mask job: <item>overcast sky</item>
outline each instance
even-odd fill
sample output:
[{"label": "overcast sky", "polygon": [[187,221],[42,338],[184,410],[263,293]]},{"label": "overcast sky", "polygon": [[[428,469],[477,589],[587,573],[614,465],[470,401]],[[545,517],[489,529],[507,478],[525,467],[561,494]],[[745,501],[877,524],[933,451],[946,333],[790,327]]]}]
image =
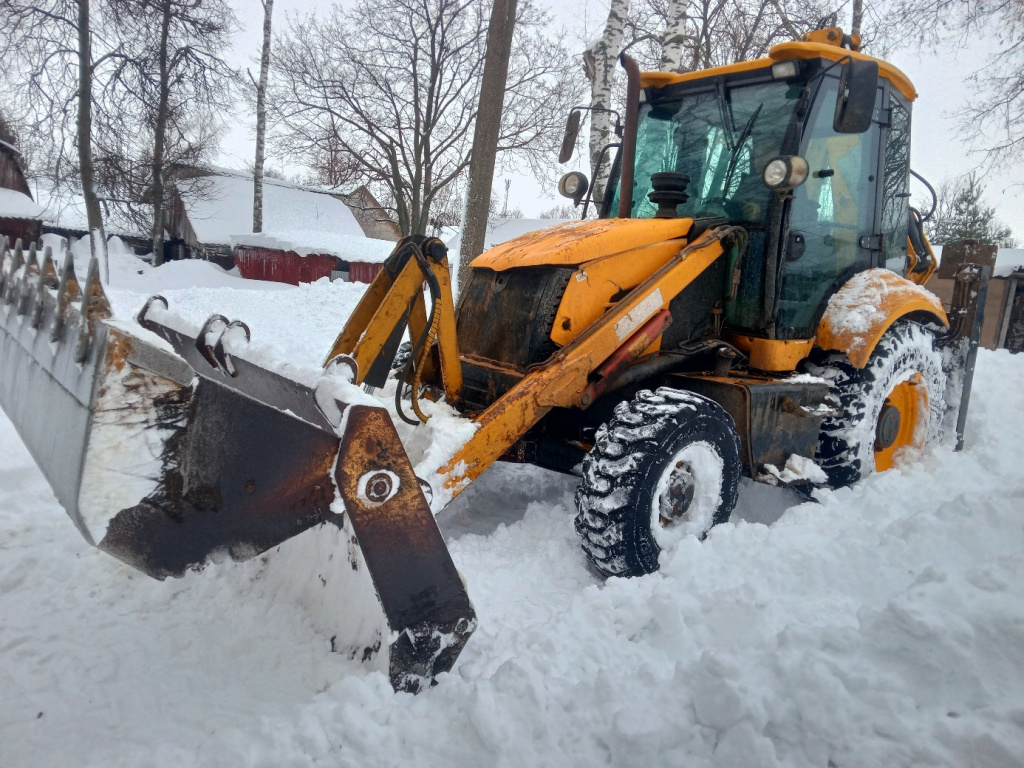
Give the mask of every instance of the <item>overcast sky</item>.
[{"label": "overcast sky", "polygon": [[[908,75],[919,93],[913,115],[912,166],[937,187],[945,177],[969,172],[982,159],[956,138],[957,123],[950,115],[969,100],[971,91],[963,80],[984,63],[990,47],[984,37],[969,48],[945,52],[940,56],[907,51],[893,55],[890,60]],[[987,202],[994,206],[1003,222],[1011,227],[1019,241],[1024,242],[1024,168],[1024,163],[1003,173],[991,173],[985,177]],[[565,26],[582,47],[586,40],[599,35],[609,6],[602,0],[535,0],[540,5],[550,8],[557,21]],[[243,29],[236,39],[234,58],[236,64],[250,67],[256,75],[262,27],[262,10],[257,0],[231,0]],[[513,177],[509,205],[521,207],[527,217],[534,217],[541,211],[564,201],[556,195],[553,183],[545,189],[528,175]],[[240,112],[222,148],[221,165],[237,168],[251,162],[254,154],[253,128],[255,120],[251,114]],[[332,3],[327,0],[274,0],[274,29],[284,29],[286,14],[328,10]],[[287,167],[282,159],[274,156],[270,146],[267,163],[275,168]],[[914,200],[922,199],[927,194],[918,182],[912,182]],[[496,191],[504,187],[500,171],[494,182]]]}]

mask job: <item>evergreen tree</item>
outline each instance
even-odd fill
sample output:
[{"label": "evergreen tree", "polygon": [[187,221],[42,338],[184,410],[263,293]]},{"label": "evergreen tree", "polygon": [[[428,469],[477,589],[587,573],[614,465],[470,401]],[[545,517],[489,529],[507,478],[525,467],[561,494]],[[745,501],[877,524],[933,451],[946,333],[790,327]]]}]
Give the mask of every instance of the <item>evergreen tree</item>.
[{"label": "evergreen tree", "polygon": [[1016,243],[1010,228],[997,219],[993,207],[985,205],[983,199],[985,187],[974,172],[953,181],[946,181],[940,186],[938,208],[928,227],[928,236],[933,243],[940,244],[968,239],[974,239],[986,244],[992,244],[1002,247],[1013,247]]}]

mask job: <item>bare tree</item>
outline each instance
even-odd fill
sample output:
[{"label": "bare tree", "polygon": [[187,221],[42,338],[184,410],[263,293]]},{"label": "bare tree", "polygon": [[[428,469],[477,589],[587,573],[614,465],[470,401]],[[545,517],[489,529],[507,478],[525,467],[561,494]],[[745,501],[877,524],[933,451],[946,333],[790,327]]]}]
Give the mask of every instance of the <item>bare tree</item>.
[{"label": "bare tree", "polygon": [[[516,17],[517,0],[494,0],[489,21],[485,61],[481,80],[479,104],[474,129],[466,204],[459,258],[459,289],[460,295],[469,279],[469,263],[483,251],[488,223],[488,211],[502,118],[503,105]],[[508,189],[506,184],[506,209]]]},{"label": "bare tree", "polygon": [[[38,144],[48,145],[47,165],[61,179],[78,178],[85,202],[92,253],[103,265],[105,278],[109,279],[103,219],[95,185],[92,142],[93,84],[96,72],[113,54],[108,50],[94,58],[90,0],[0,0],[0,12],[5,20],[5,35],[0,40],[0,66],[20,114],[20,126],[33,126]],[[72,142],[47,140],[46,132],[68,137],[74,135],[75,156],[67,152]]]},{"label": "bare tree", "polygon": [[591,102],[590,155],[595,200],[603,201],[610,167],[607,159],[599,170],[596,166],[600,150],[612,141],[613,116],[608,110],[620,107],[624,92],[617,86],[616,73],[619,54],[627,51],[637,59],[643,69],[682,72],[722,65],[764,56],[772,45],[798,37],[802,32],[813,29],[830,8],[830,0],[634,0],[613,0],[602,36],[593,42],[584,53],[584,68],[591,83]]},{"label": "bare tree", "polygon": [[91,47],[89,0],[77,0],[78,72],[77,124],[76,125],[80,176],[86,208],[91,248],[93,258],[99,258],[103,266],[105,279],[109,283],[109,266],[103,220],[96,191],[92,151],[92,101],[93,63]]},{"label": "bare tree", "polygon": [[540,212],[537,218],[544,219],[573,219],[578,218],[578,212],[573,205],[566,204],[560,204]]},{"label": "bare tree", "polygon": [[[329,16],[293,20],[285,34],[276,39],[267,105],[277,119],[281,147],[305,158],[329,153],[357,166],[360,181],[380,191],[378,198],[393,207],[402,233],[424,233],[430,223],[430,210],[441,191],[458,180],[467,169],[485,52],[486,6],[472,0],[360,0],[349,12],[335,7]],[[546,36],[547,18],[528,3],[519,4],[498,146],[499,153],[514,152],[527,163],[538,163],[555,154],[564,113],[578,92],[559,40]]]},{"label": "bare tree", "polygon": [[263,183],[265,152],[266,114],[266,94],[270,61],[273,0],[261,0],[264,10],[263,39],[261,52],[260,73],[256,94],[256,144],[254,168],[253,232],[257,233],[262,232],[263,194]]},{"label": "bare tree", "polygon": [[[228,38],[215,36],[225,26],[217,22],[218,9],[227,12],[220,20],[234,21],[223,0],[90,0],[48,0],[44,2],[0,0],[9,35],[0,38],[0,73],[11,86],[7,93],[33,175],[43,178],[58,196],[80,189],[85,200],[89,230],[95,234],[105,206],[117,204],[140,225],[152,228],[156,264],[162,259],[164,179],[171,165],[201,163],[215,151],[219,128],[211,113],[225,110],[229,96],[222,87],[229,72],[218,57]],[[145,195],[155,200],[151,207],[139,204]]]},{"label": "bare tree", "polygon": [[961,137],[984,152],[988,168],[1006,164],[1020,167],[1024,159],[1024,3],[1019,0],[907,0],[888,6],[890,13],[882,33],[888,45],[920,45],[934,49],[966,45],[980,38],[984,38],[989,53],[985,65],[970,75],[968,81],[976,91],[968,104],[957,111],[961,126]]},{"label": "bare tree", "polygon": [[798,38],[802,33],[813,29],[835,8],[832,0],[635,0],[625,26],[623,49],[636,58],[643,69],[684,72],[729,64],[765,56],[772,45]]},{"label": "bare tree", "polygon": [[863,0],[852,0],[851,17],[851,35],[860,35],[861,33],[863,21]]},{"label": "bare tree", "polygon": [[[236,74],[222,58],[235,28],[234,14],[224,0],[109,0],[126,50],[110,79],[106,96],[119,102],[124,110],[131,110],[152,133],[127,135],[121,145],[111,151],[111,160],[121,157],[125,161],[120,169],[112,161],[111,180],[119,179],[125,188],[137,190],[124,196],[137,198],[139,186],[145,184],[152,202],[151,227],[154,265],[163,262],[164,220],[168,200],[167,173],[173,165],[200,161],[210,153],[219,131],[213,112],[223,114],[230,108],[231,86]],[[140,163],[131,161],[134,156],[148,159],[148,174],[139,176]],[[156,38],[149,31],[156,28]]]},{"label": "bare tree", "polygon": [[446,230],[460,227],[463,218],[464,206],[464,186],[457,181],[438,190],[430,210],[429,234],[436,237],[442,237]]},{"label": "bare tree", "polygon": [[492,194],[488,210],[488,215],[495,216],[504,219],[518,219],[525,218],[522,208],[516,207],[509,208],[509,200],[510,190],[512,179],[505,179],[504,184],[504,193],[499,211],[497,197]]},{"label": "bare tree", "polygon": [[350,191],[364,180],[362,165],[350,152],[344,148],[336,136],[327,136],[321,141],[308,147],[302,154],[302,159],[310,170],[307,180],[307,184],[345,191]]}]

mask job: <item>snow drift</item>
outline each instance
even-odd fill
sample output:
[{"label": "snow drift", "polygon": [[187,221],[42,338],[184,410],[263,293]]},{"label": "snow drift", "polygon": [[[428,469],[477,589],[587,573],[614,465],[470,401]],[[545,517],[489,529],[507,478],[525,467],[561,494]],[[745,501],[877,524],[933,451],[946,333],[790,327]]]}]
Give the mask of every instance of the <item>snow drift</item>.
[{"label": "snow drift", "polygon": [[[920,461],[804,504],[786,491],[745,483],[733,521],[661,555],[661,572],[640,579],[599,581],[587,572],[572,526],[574,480],[535,468],[498,464],[438,518],[478,611],[480,627],[453,671],[422,696],[394,695],[384,674],[330,649],[334,571],[348,564],[345,538],[316,528],[246,564],[218,563],[178,581],[153,582],[87,545],[69,523],[6,418],[0,423],[0,766],[426,765],[550,766],[1016,766],[1024,764],[1024,526],[1019,458],[1024,450],[1024,360],[1002,353],[980,353],[965,453],[939,446]],[[362,287],[325,282],[283,290],[278,286],[204,287],[202,278],[191,288],[164,291],[178,312],[198,323],[214,310],[250,323],[254,340],[299,365],[317,365]],[[142,306],[142,286],[117,283],[121,268],[112,263],[112,299],[122,315]],[[141,275],[125,261],[125,271],[160,287],[160,269]]]}]

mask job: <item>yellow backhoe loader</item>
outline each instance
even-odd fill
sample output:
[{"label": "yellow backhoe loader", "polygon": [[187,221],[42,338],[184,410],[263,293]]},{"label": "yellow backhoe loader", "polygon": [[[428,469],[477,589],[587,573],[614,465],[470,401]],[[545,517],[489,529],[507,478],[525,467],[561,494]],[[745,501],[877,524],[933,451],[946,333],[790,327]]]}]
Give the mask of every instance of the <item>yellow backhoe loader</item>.
[{"label": "yellow backhoe loader", "polygon": [[[604,576],[636,576],[656,570],[659,552],[682,536],[702,536],[732,513],[740,476],[802,488],[845,485],[911,458],[946,428],[962,439],[988,268],[964,265],[950,312],[923,285],[937,264],[908,196],[912,84],[899,69],[859,52],[859,41],[832,27],[772,48],[768,58],[687,74],[645,73],[623,56],[629,86],[622,140],[605,149],[611,175],[598,215],[520,237],[478,256],[456,308],[444,243],[421,235],[402,239],[338,336],[320,372],[300,375],[247,354],[248,327],[215,315],[200,329],[188,327],[155,296],[133,322],[112,317],[94,268],[81,286],[69,260],[59,271],[48,255],[19,246],[5,252],[0,277],[0,401],[86,539],[158,579],[179,574],[222,552],[245,560],[319,523],[349,520],[391,629],[387,644],[393,685],[413,691],[453,664],[477,620],[432,516],[497,460],[529,462],[580,476],[575,525],[588,560]],[[414,424],[427,420],[425,400],[444,400],[471,424],[470,437],[429,477],[416,477],[388,411],[358,387],[394,387],[395,413]],[[588,180],[570,172],[559,188],[587,210]],[[571,113],[561,159],[572,155],[581,109]]]}]

